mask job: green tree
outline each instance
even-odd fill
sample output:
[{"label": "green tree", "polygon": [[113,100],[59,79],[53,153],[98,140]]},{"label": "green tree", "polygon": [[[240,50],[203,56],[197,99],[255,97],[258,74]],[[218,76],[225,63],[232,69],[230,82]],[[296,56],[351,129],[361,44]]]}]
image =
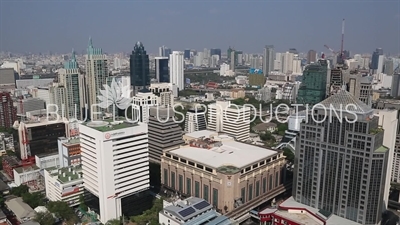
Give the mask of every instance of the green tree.
[{"label": "green tree", "polygon": [[79,197],[80,206],[79,204],[80,209],[86,212],[88,211],[88,207],[85,203],[85,200],[83,195],[81,194]]},{"label": "green tree", "polygon": [[112,219],[108,221],[107,221],[105,225],[121,225],[122,224],[120,220],[118,219]]},{"label": "green tree", "polygon": [[10,191],[10,194],[13,195],[20,197],[22,197],[23,194],[28,193],[29,193],[29,187],[25,185],[20,185],[20,186],[12,188]]},{"label": "green tree", "polygon": [[292,163],[294,162],[295,155],[294,155],[293,151],[288,148],[284,148],[283,151],[283,155],[287,158],[285,159]]},{"label": "green tree", "polygon": [[36,213],[34,220],[35,221],[39,223],[41,225],[53,225],[55,223],[55,219],[51,213],[47,213],[39,212],[40,213]]},{"label": "green tree", "polygon": [[22,198],[24,202],[28,204],[31,208],[35,208],[39,206],[43,206],[44,205],[44,201],[42,200],[46,197],[41,193],[40,192],[30,193],[29,192],[27,193],[22,194]]},{"label": "green tree", "polygon": [[78,219],[72,208],[65,202],[61,201],[50,201],[47,206],[48,210],[52,213],[53,213],[59,218],[66,222],[68,225],[76,223],[78,220]]},{"label": "green tree", "polygon": [[158,214],[163,208],[163,200],[161,199],[156,199],[153,204],[153,207],[150,209],[145,211],[142,215],[134,216],[130,218],[131,222],[134,222],[138,224],[139,225],[146,225],[147,223],[152,224],[158,224]]}]

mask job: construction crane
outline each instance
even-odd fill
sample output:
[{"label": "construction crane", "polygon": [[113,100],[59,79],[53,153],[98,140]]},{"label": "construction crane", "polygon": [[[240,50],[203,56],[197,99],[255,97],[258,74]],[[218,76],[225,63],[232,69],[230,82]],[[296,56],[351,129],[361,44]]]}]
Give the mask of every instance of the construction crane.
[{"label": "construction crane", "polygon": [[324,47],[328,49],[335,57],[339,52],[334,51],[334,50],[327,45],[324,45]]}]

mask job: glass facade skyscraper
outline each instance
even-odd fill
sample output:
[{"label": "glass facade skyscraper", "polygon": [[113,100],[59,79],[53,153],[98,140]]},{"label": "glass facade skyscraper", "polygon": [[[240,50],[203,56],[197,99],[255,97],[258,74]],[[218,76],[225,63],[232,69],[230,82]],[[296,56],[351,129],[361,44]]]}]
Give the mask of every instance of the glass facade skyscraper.
[{"label": "glass facade skyscraper", "polygon": [[142,89],[147,90],[147,86],[151,85],[150,84],[149,60],[149,57],[145,50],[143,45],[141,42],[137,42],[135,45],[131,55],[130,56],[130,72],[131,84],[134,88],[137,87],[142,87]]},{"label": "glass facade skyscraper", "polygon": [[[384,195],[389,151],[387,147],[383,146],[383,138],[384,132],[382,128],[378,127],[378,117],[374,116],[374,110],[362,102],[345,90],[342,90],[316,105],[308,116],[308,120],[302,122],[295,152],[295,170],[293,194],[295,200],[311,207],[320,209],[320,213],[327,216],[334,214],[361,224],[378,224],[381,220],[381,216],[384,205]],[[335,109],[337,114],[329,110]],[[338,119],[342,115],[342,120]],[[319,123],[315,121],[323,121]]]},{"label": "glass facade skyscraper", "polygon": [[155,67],[156,79],[157,79],[159,83],[169,83],[170,81],[169,69],[168,65],[169,63],[169,59],[166,57],[155,57]]},{"label": "glass facade skyscraper", "polygon": [[303,72],[302,82],[299,88],[296,102],[299,104],[308,104],[313,105],[318,103],[325,99],[326,95],[327,77],[327,60],[319,60],[318,63],[311,64],[307,66]]}]

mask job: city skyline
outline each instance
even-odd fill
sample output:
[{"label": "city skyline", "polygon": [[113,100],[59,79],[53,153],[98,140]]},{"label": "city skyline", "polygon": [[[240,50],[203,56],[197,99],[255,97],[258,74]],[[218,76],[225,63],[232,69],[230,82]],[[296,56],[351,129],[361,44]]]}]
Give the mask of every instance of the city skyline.
[{"label": "city skyline", "polygon": [[[174,50],[213,48],[221,48],[223,52],[230,46],[245,52],[262,52],[265,45],[273,44],[277,52],[283,52],[293,47],[304,53],[313,48],[318,52],[328,52],[322,45],[326,44],[338,52],[340,48],[341,28],[341,19],[346,18],[344,49],[361,53],[372,53],[377,46],[383,48],[385,53],[396,55],[400,52],[399,34],[400,16],[400,6],[397,1],[376,1],[364,2],[361,7],[358,1],[349,1],[343,6],[342,1],[320,2],[304,2],[298,3],[290,2],[230,2],[218,1],[211,4],[197,1],[183,2],[179,1],[159,2],[128,2],[124,1],[108,2],[99,2],[94,5],[89,1],[81,3],[63,1],[55,3],[47,1],[19,2],[2,1],[0,9],[0,51],[41,53],[50,51],[55,52],[69,52],[73,48],[79,53],[84,50],[89,36],[96,40],[97,45],[102,47],[106,53],[129,52],[137,41],[141,41],[149,52],[157,53],[160,46],[165,45]],[[313,15],[305,17],[300,15]],[[333,16],[331,12],[337,12]],[[113,11],[108,11],[112,7]]]}]

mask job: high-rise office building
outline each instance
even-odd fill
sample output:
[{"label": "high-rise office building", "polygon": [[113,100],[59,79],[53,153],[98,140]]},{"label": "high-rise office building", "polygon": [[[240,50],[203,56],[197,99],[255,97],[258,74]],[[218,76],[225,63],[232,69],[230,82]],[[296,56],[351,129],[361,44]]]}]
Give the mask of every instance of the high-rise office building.
[{"label": "high-rise office building", "polygon": [[281,56],[282,57],[281,62],[282,68],[282,72],[286,74],[291,74],[293,71],[293,66],[294,54],[289,52],[285,52],[287,53],[282,53]]},{"label": "high-rise office building", "polygon": [[317,61],[317,52],[314,50],[309,50],[307,56],[307,63],[309,64],[313,63]]},{"label": "high-rise office building", "polygon": [[13,102],[11,96],[9,92],[0,92],[1,103],[0,112],[0,126],[2,127],[11,128],[16,120],[17,120],[17,110],[15,106],[14,108]]},{"label": "high-rise office building", "polygon": [[211,57],[213,55],[218,55],[221,60],[221,49],[210,49],[210,53]]},{"label": "high-rise office building", "polygon": [[86,62],[86,80],[85,82],[88,88],[87,91],[88,112],[90,112],[88,118],[99,120],[102,116],[96,112],[105,112],[105,110],[95,105],[99,103],[98,95],[101,95],[100,89],[101,91],[107,83],[107,79],[109,75],[108,66],[107,56],[103,52],[101,48],[95,48],[93,45],[91,37],[89,40],[89,45],[87,49]]},{"label": "high-rise office building", "polygon": [[159,163],[161,162],[161,157],[164,150],[171,149],[177,147],[183,143],[182,136],[182,130],[178,123],[176,123],[173,119],[175,115],[174,111],[171,106],[170,108],[162,107],[151,107],[149,114],[148,128],[149,144],[149,159],[154,162]]},{"label": "high-rise office building", "polygon": [[186,114],[185,123],[185,132],[190,133],[197,131],[204,130],[208,129],[207,128],[206,115],[204,110],[200,109],[189,109]]},{"label": "high-rise office building", "polygon": [[137,42],[135,45],[131,55],[130,56],[130,69],[131,85],[133,86],[134,92],[135,94],[137,90],[141,90],[146,91],[148,86],[150,85],[149,59],[149,57],[145,50],[143,45],[141,42]]},{"label": "high-rise office building", "polygon": [[[58,81],[61,87],[65,88],[65,96],[64,94],[65,99],[64,112],[64,116],[68,119],[75,119],[82,120],[84,117],[84,109],[86,101],[85,100],[85,91],[84,91],[86,87],[84,83],[84,76],[80,72],[76,59],[75,52],[73,51],[71,59],[64,64],[64,68],[59,70],[59,77]],[[58,110],[61,111],[61,109]]]},{"label": "high-rise office building", "polygon": [[318,103],[325,99],[326,94],[327,82],[327,75],[328,69],[326,60],[319,60],[319,62],[308,65],[305,69],[303,73],[303,79],[301,83],[299,88],[296,102],[299,104],[309,104],[313,105]]},{"label": "high-rise office building", "polygon": [[172,52],[171,49],[165,46],[163,46],[159,48],[159,56],[161,57],[165,57],[169,58],[169,56],[171,53]]},{"label": "high-rise office building", "polygon": [[183,52],[175,51],[174,50],[170,56],[170,82],[174,84],[178,87],[179,91],[184,90],[184,61]]},{"label": "high-rise office building", "polygon": [[319,209],[327,215],[332,214],[363,224],[377,224],[381,221],[381,217],[384,206],[384,198],[386,178],[388,158],[388,148],[383,145],[384,130],[378,126],[378,117],[373,115],[374,110],[345,90],[340,91],[319,103],[308,116],[308,122],[304,121],[301,124],[299,139],[296,143],[295,170],[293,193],[294,199],[303,204]]},{"label": "high-rise office building", "polygon": [[383,51],[382,48],[378,48],[373,52],[372,56],[370,69],[377,70],[379,66],[380,56],[383,55]]},{"label": "high-rise office building", "polygon": [[263,70],[264,76],[268,76],[269,73],[274,70],[274,60],[275,56],[274,51],[274,46],[272,45],[268,45],[264,47],[263,64]]},{"label": "high-rise office building", "polygon": [[232,50],[230,54],[230,68],[234,73],[236,64],[237,59],[235,50]]},{"label": "high-rise office building", "polygon": [[80,134],[82,168],[84,185],[85,189],[94,195],[94,198],[98,198],[100,215],[100,220],[103,224],[112,219],[118,219],[122,216],[128,216],[130,207],[131,198],[136,195],[139,195],[149,188],[149,168],[148,145],[148,129],[147,124],[139,123],[116,122],[97,121],[79,125]]},{"label": "high-rise office building", "polygon": [[190,49],[185,49],[184,52],[184,59],[190,59],[191,58],[190,54],[191,56],[190,51]]},{"label": "high-rise office building", "polygon": [[169,63],[168,57],[155,57],[155,68],[156,78],[158,82],[163,83],[168,83],[170,82],[169,71],[168,65]]},{"label": "high-rise office building", "polygon": [[230,101],[216,101],[218,102],[209,105],[209,109],[208,120],[207,128],[219,132],[223,132],[234,137],[238,141],[246,141],[249,139],[250,129],[250,107],[233,106]]}]

